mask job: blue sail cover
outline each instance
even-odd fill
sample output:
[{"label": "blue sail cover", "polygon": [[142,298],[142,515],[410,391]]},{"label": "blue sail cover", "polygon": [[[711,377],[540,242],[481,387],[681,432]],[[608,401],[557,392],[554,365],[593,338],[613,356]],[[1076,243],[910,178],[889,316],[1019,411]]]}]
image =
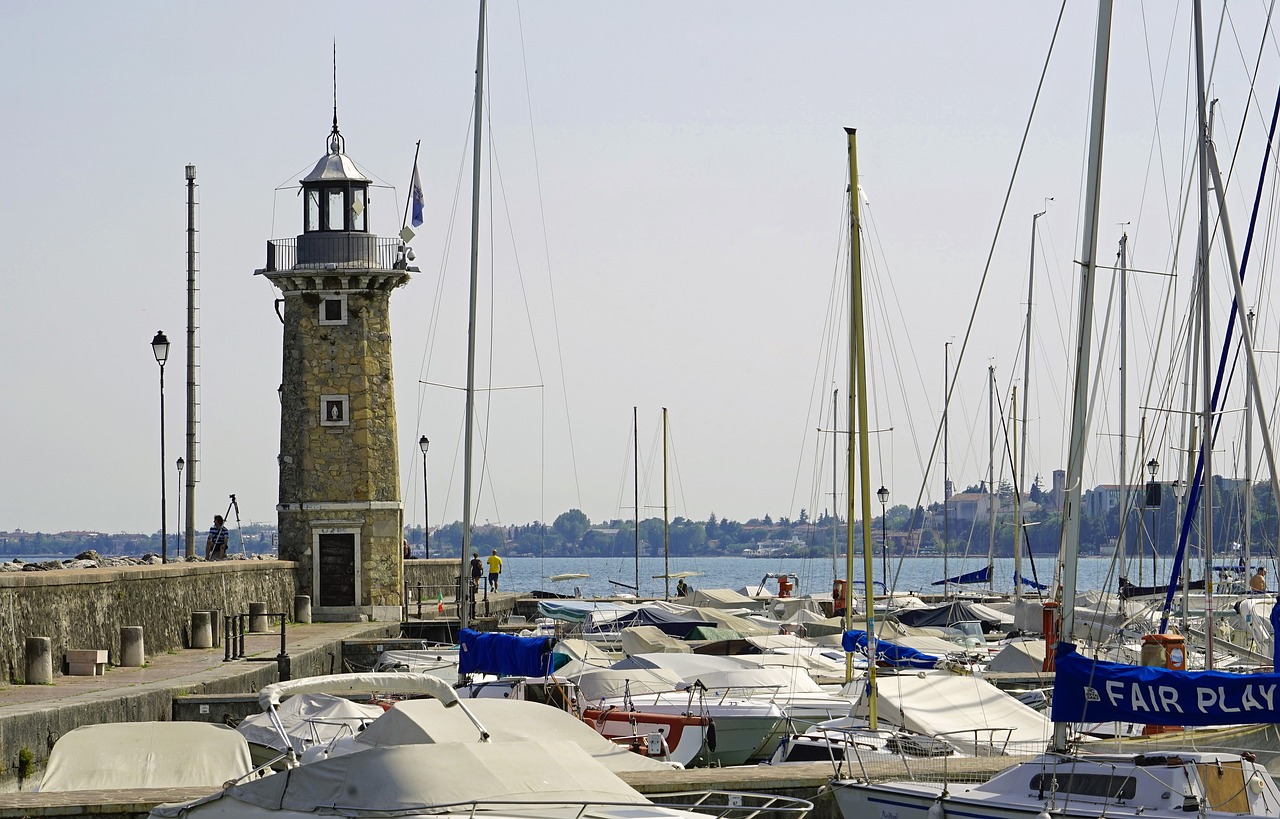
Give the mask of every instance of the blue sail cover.
[{"label": "blue sail cover", "polygon": [[[938,664],[939,658],[906,646],[901,646],[885,640],[877,640],[877,662],[885,662],[894,667],[933,668]],[[865,657],[869,641],[867,632],[862,630],[847,630],[842,637],[842,648],[849,653],[862,653]]]},{"label": "blue sail cover", "polygon": [[1243,674],[1214,671],[1180,671],[1091,660],[1078,654],[1073,644],[1058,643],[1051,715],[1054,722],[1133,722],[1153,725],[1204,726],[1273,723],[1280,719],[1280,674]]},{"label": "blue sail cover", "polygon": [[932,585],[937,586],[948,584],[979,584],[990,583],[992,576],[992,568],[990,565],[982,569],[966,573],[947,579],[933,582]]},{"label": "blue sail cover", "polygon": [[522,637],[494,632],[481,633],[470,629],[462,629],[459,633],[460,655],[459,674],[486,673],[501,676],[544,676],[550,674],[553,669],[551,650],[556,641],[554,637]]},{"label": "blue sail cover", "polygon": [[1020,582],[1023,586],[1039,590],[1044,590],[1048,588],[1047,585],[1038,583],[1024,576],[1020,576],[1015,573],[1015,586]]}]

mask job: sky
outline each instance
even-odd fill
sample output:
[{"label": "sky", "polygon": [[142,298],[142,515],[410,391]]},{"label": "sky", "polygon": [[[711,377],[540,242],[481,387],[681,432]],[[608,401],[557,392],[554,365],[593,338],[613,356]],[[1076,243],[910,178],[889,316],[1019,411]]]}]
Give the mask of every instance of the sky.
[{"label": "sky", "polygon": [[[993,366],[1006,417],[1014,385],[1029,396],[1028,477],[1063,467],[1095,6],[1068,3],[1040,86],[1060,10],[1056,3],[701,2],[493,2],[489,9],[479,320],[477,522],[522,524],[580,507],[593,521],[633,517],[632,408],[638,408],[642,516],[662,514],[661,408],[669,409],[669,514],[693,518],[799,517],[848,498],[832,467],[832,390],[847,401],[847,151],[844,127],[857,128],[871,381],[872,487],[889,486],[893,504],[941,500],[941,455],[933,454],[945,375],[954,377],[946,462],[957,489],[986,480],[988,453],[987,368]],[[0,530],[158,531],[163,466],[169,532],[179,526],[175,459],[184,452],[187,163],[198,169],[200,350],[198,529],[237,495],[243,522],[275,522],[282,332],[263,276],[266,241],[302,232],[296,184],[324,153],[335,96],[347,152],[380,186],[371,200],[372,230],[386,237],[399,231],[416,145],[427,219],[412,243],[420,272],[391,298],[401,482],[406,524],[423,521],[421,434],[431,439],[427,480],[431,526],[460,519],[470,217],[470,152],[478,3],[118,3],[0,3],[0,106],[8,195],[0,197],[3,377]],[[1117,313],[1103,323],[1112,281],[1099,286],[1099,393],[1085,484],[1115,482],[1154,456],[1176,478],[1177,414],[1144,409],[1173,402],[1195,249],[1189,3],[1120,3],[1113,28],[1099,258],[1111,265],[1122,229],[1130,238],[1129,279],[1127,458],[1120,466]],[[1233,170],[1228,192],[1237,247],[1242,245],[1280,62],[1260,3],[1206,6],[1218,152]],[[1022,345],[1033,213],[1048,209],[1038,223],[1031,387],[1024,387]],[[175,343],[165,370],[165,461],[160,460],[159,369],[148,345],[158,329]],[[1259,311],[1259,346],[1279,348],[1264,276],[1249,292]],[[1239,469],[1239,422],[1220,438],[1221,474]],[[1214,320],[1220,328],[1226,297],[1214,295]],[[1257,98],[1248,94],[1260,47]]]}]

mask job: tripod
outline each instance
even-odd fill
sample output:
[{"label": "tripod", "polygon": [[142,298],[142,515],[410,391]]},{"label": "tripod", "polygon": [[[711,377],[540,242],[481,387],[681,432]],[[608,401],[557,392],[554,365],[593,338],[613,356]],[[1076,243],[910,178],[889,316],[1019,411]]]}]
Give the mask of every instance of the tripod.
[{"label": "tripod", "polygon": [[244,547],[242,535],[239,508],[236,496],[233,492],[229,497],[230,498],[227,510],[223,517],[224,521],[228,520],[233,508],[235,513],[236,529],[237,539],[241,549],[242,555],[247,558],[247,553]]}]

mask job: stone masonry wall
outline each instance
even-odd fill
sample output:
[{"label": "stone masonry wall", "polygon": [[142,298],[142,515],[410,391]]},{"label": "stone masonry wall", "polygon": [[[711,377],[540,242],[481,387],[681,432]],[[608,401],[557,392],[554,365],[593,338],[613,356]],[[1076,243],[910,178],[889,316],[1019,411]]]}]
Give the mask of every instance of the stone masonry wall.
[{"label": "stone masonry wall", "polygon": [[25,673],[24,651],[26,637],[50,637],[55,674],[60,673],[67,649],[108,649],[111,663],[120,662],[120,626],[142,625],[147,655],[187,646],[191,611],[215,609],[225,613],[246,613],[249,602],[266,601],[269,611],[292,613],[297,564],[285,561],[224,561],[103,569],[82,569],[45,572],[7,573],[0,575],[0,681],[20,681]]}]

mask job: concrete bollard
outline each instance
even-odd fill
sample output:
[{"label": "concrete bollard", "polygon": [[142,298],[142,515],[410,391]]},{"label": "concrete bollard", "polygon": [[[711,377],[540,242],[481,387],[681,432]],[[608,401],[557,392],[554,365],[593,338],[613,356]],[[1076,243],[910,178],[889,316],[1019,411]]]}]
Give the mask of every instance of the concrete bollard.
[{"label": "concrete bollard", "polygon": [[190,648],[195,649],[208,649],[213,647],[213,639],[211,619],[211,613],[207,611],[192,611],[191,616],[191,639]]},{"label": "concrete bollard", "polygon": [[51,646],[51,638],[43,637],[27,637],[25,641],[25,684],[49,684],[53,682],[53,672]]},{"label": "concrete bollard", "polygon": [[269,621],[267,615],[267,602],[250,602],[248,606],[249,608],[249,626],[248,631],[251,633],[265,633],[269,631]]},{"label": "concrete bollard", "polygon": [[121,647],[120,660],[120,667],[142,667],[145,662],[145,654],[143,626],[122,626],[120,632]]},{"label": "concrete bollard", "polygon": [[312,623],[311,599],[310,595],[296,595],[294,599],[294,619],[295,623],[304,624],[308,624]]}]

